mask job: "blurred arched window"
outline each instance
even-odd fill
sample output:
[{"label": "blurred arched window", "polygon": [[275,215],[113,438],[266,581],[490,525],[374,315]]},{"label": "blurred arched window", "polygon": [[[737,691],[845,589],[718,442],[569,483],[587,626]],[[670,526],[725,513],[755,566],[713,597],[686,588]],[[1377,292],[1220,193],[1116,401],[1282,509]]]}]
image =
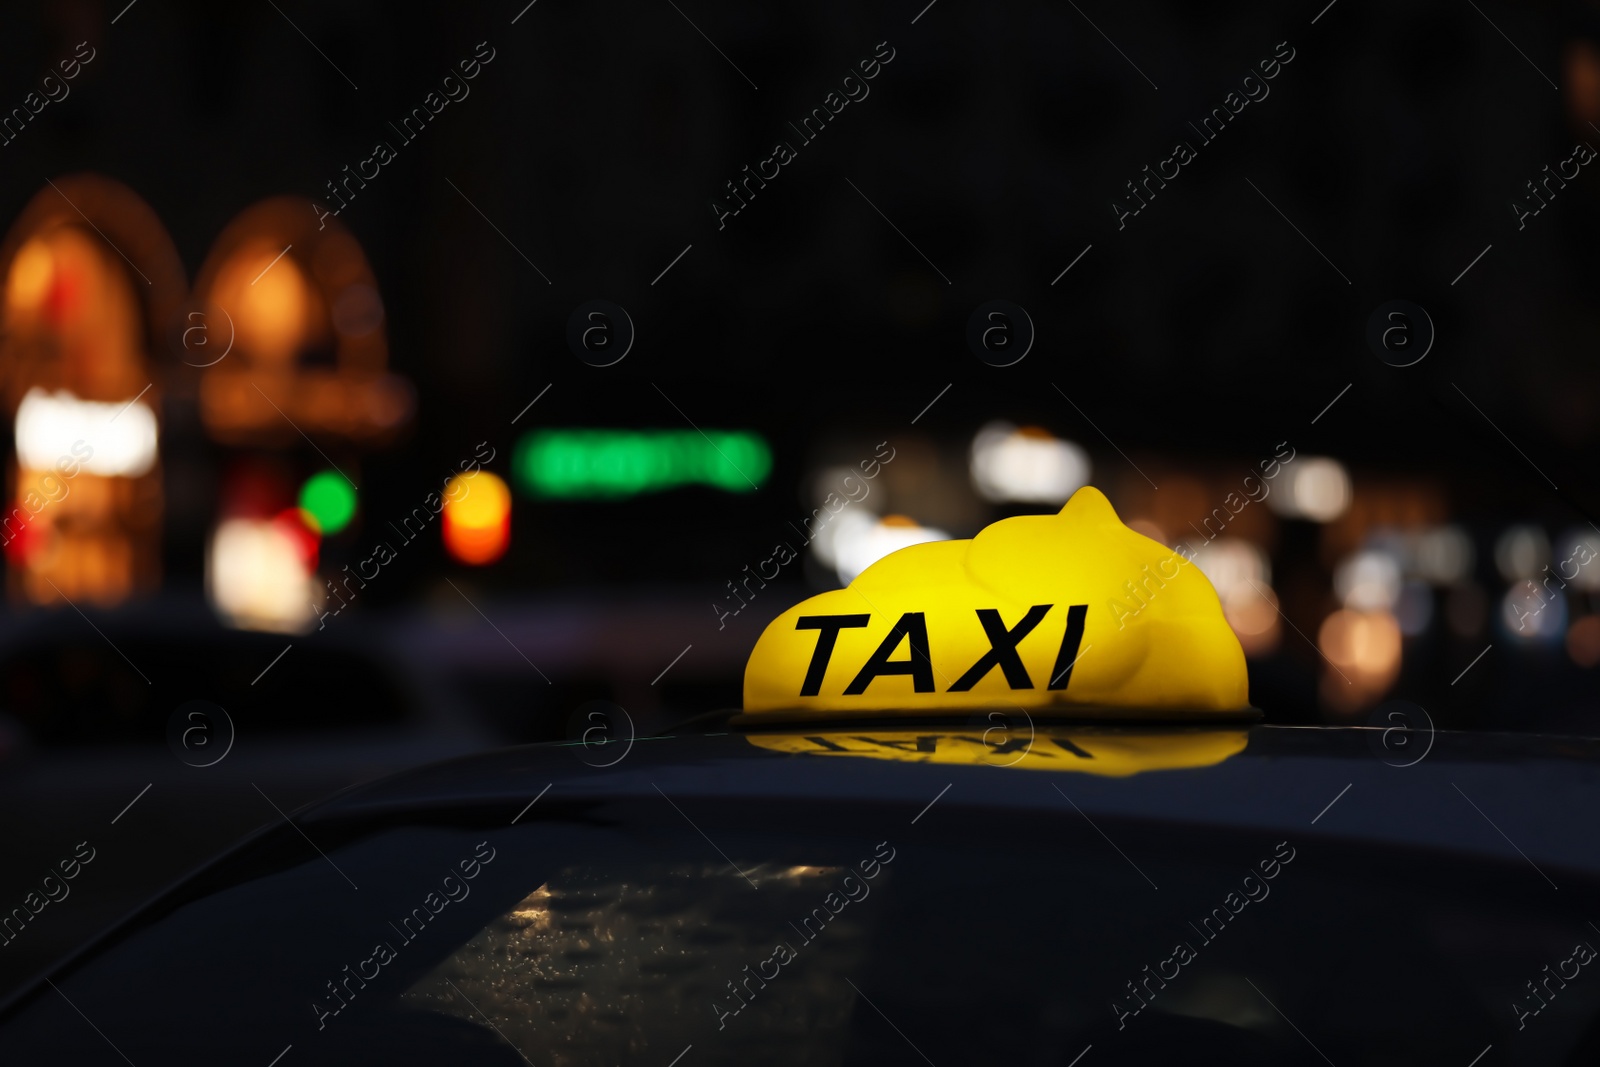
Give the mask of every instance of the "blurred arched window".
[{"label": "blurred arched window", "polygon": [[212,605],[226,621],[241,628],[303,633],[316,623],[330,592],[316,572],[324,538],[354,537],[359,527],[360,453],[393,438],[409,420],[414,402],[410,383],[389,373],[384,308],[372,271],[357,240],[333,219],[320,228],[310,201],[280,196],[245,209],[219,236],[199,273],[189,318],[203,328],[203,346],[186,344],[185,361],[200,368],[200,420],[211,439],[234,450],[224,472],[206,560],[206,586]]},{"label": "blurred arched window", "polygon": [[[200,394],[202,420],[209,436],[223,444],[270,446],[295,443],[301,431],[313,438],[356,444],[378,444],[392,438],[410,418],[414,397],[407,381],[389,374],[384,309],[372,271],[358,242],[334,219],[320,230],[310,201],[280,196],[255,205],[237,216],[216,240],[198,276],[194,297],[208,331],[208,347],[220,347],[225,337],[233,340],[227,356],[204,368]],[[216,356],[186,357],[197,366]]]},{"label": "blurred arched window", "polygon": [[0,358],[0,400],[13,423],[15,445],[0,522],[11,596],[40,604],[79,598],[107,606],[159,584],[162,489],[159,449],[161,384],[152,359],[186,292],[182,267],[166,231],[150,208],[124,185],[92,174],[53,179],[23,210],[0,249],[0,278],[4,279]]}]

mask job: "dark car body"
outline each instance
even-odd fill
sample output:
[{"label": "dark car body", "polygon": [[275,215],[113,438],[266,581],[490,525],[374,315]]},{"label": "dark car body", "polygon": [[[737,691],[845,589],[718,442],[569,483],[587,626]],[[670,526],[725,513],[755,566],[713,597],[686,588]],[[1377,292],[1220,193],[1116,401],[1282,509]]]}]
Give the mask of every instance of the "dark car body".
[{"label": "dark car body", "polygon": [[[1600,1063],[1600,976],[1588,963],[1599,940],[1600,832],[1600,741],[1567,738],[1269,726],[985,725],[937,718],[879,723],[817,722],[580,744],[531,745],[434,765],[353,789],[270,827],[179,885],[11,999],[0,1013],[0,1063],[270,1064],[907,1063],[1099,1063]],[[119,862],[110,844],[93,865]]]}]

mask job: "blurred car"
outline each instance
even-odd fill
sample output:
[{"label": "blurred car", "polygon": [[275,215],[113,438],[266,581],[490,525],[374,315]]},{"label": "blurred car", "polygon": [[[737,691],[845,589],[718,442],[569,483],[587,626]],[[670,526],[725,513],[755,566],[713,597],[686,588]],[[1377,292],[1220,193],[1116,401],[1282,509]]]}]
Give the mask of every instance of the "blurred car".
[{"label": "blurred car", "polygon": [[429,701],[417,700],[415,681],[367,635],[332,633],[317,641],[225,628],[198,602],[171,600],[94,614],[92,621],[67,608],[12,621],[0,635],[0,707],[22,747],[46,751],[163,742],[169,716],[184,702],[199,699],[221,701],[237,724],[254,736],[351,730],[412,728],[429,715]]},{"label": "blurred car", "polygon": [[[216,1064],[663,1064],[1093,1063],[1592,1064],[1600,1057],[1600,981],[1587,965],[1600,936],[1584,906],[1600,887],[1596,830],[1566,815],[1600,805],[1599,741],[1548,737],[1237,725],[1091,725],[927,714],[883,723],[825,717],[769,726],[715,714],[668,735],[635,738],[611,709],[584,742],[533,745],[456,759],[359,787],[268,827],[44,974],[0,1008],[0,1062]],[[78,881],[113,875],[109,854],[79,868]]]}]

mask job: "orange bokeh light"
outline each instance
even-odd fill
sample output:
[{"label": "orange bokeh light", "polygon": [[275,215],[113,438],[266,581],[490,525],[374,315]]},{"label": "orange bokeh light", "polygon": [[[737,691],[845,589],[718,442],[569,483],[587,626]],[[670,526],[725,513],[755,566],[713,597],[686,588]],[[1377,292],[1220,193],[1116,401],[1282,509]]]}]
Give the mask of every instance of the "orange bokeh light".
[{"label": "orange bokeh light", "polygon": [[1389,611],[1362,611],[1342,609],[1327,616],[1319,630],[1317,645],[1334,669],[1324,676],[1323,694],[1330,704],[1341,710],[1355,710],[1376,700],[1398,679],[1402,650],[1402,637],[1397,620]]},{"label": "orange bokeh light", "polygon": [[511,499],[509,490],[504,480],[489,472],[481,470],[457,475],[445,487],[442,533],[446,549],[457,561],[471,565],[485,565],[500,559],[509,548]]}]

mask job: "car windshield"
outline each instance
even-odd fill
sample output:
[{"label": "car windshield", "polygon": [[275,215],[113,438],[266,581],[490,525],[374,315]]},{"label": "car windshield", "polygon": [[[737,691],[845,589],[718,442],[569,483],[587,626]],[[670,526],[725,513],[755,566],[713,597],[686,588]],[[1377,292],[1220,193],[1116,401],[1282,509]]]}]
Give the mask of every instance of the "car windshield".
[{"label": "car windshield", "polygon": [[[510,826],[454,816],[363,828],[319,828],[323,857],[284,827],[208,873],[182,898],[31,998],[0,1038],[4,1062],[106,1062],[108,1041],[134,1062],[327,1064],[592,1065],[623,1063],[943,1064],[1072,1063],[1091,1045],[1118,1052],[1124,1062],[1408,1064],[1421,1048],[1453,1062],[1516,1035],[1519,1064],[1593,1063],[1600,989],[1585,968],[1600,933],[1548,907],[1549,890],[1524,868],[1401,849],[1124,821],[1097,823],[1126,854],[1121,857],[1072,813],[1019,819],[945,800],[932,819],[829,803],[715,805],[685,797],[678,813],[653,798],[582,806]],[[1562,896],[1600,888],[1565,872]]]}]

